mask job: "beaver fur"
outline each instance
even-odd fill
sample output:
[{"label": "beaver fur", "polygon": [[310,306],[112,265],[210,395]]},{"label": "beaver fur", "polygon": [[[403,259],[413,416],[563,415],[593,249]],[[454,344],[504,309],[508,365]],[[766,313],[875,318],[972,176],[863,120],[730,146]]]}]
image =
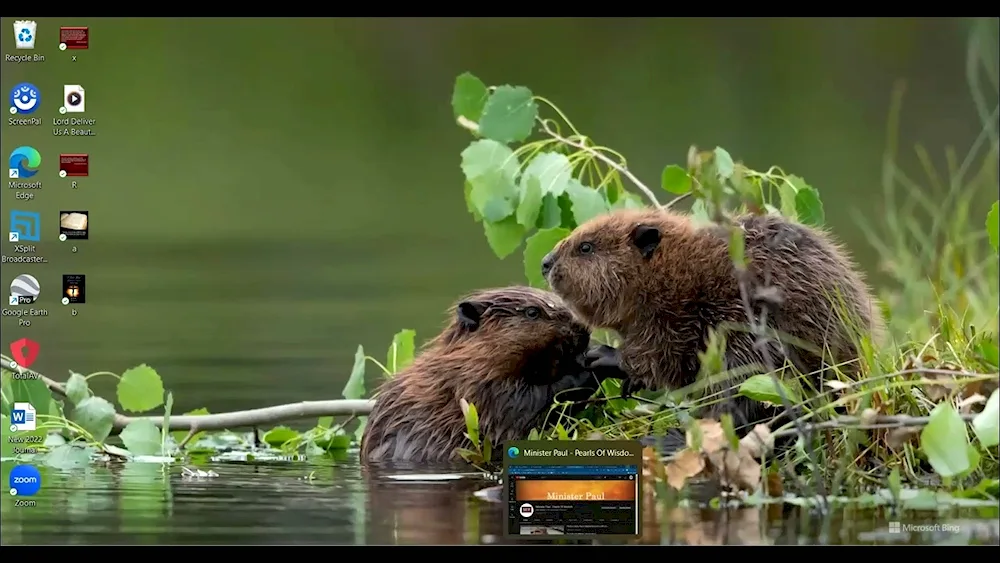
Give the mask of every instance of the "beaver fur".
[{"label": "beaver fur", "polygon": [[[710,329],[736,324],[744,330],[726,330],[725,370],[744,366],[761,374],[769,362],[779,368],[788,360],[803,374],[817,374],[829,363],[844,364],[841,369],[853,370],[856,365],[858,334],[881,332],[881,319],[863,276],[845,251],[824,232],[772,215],[741,215],[732,219],[744,231],[747,268],[742,274],[736,270],[729,254],[729,230],[716,225],[696,226],[688,216],[657,209],[616,211],[593,219],[578,227],[544,259],[542,269],[554,291],[587,323],[616,330],[623,339],[616,364],[626,373],[625,394],[640,389],[676,389],[695,382]],[[751,425],[775,414],[762,403],[731,394],[729,399],[711,406],[706,414],[715,418],[728,411],[736,424]],[[763,306],[767,306],[767,324],[780,334],[793,336],[799,346],[770,338],[766,358],[748,326],[747,302],[758,319]],[[753,371],[737,369],[747,378]],[[748,297],[741,294],[741,280]]]},{"label": "beaver fur", "polygon": [[426,345],[410,366],[382,384],[362,438],[362,458],[371,461],[443,462],[458,459],[456,449],[467,445],[466,425],[460,404],[461,398],[475,405],[478,413],[481,435],[489,438],[496,453],[505,441],[526,439],[531,429],[540,426],[554,401],[584,401],[596,391],[600,381],[583,367],[591,334],[556,294],[534,288],[517,286],[479,291],[465,297],[451,309],[451,319],[444,331]]}]

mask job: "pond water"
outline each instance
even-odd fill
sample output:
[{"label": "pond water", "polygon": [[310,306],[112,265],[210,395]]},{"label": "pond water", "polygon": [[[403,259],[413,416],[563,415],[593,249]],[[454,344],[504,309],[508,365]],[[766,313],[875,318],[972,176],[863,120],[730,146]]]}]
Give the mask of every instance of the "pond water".
[{"label": "pond water", "polygon": [[[480,544],[513,543],[503,537],[501,504],[482,499],[473,493],[496,483],[467,473],[442,481],[441,474],[405,467],[365,470],[351,453],[327,464],[251,464],[219,463],[196,467],[217,477],[186,477],[184,467],[174,466],[166,475],[159,465],[134,463],[89,467],[69,472],[43,468],[43,486],[31,507],[15,507],[13,497],[2,498],[3,524],[0,535],[3,544],[370,544]],[[999,535],[996,508],[902,513],[894,518],[879,510],[837,509],[824,518],[794,507],[774,505],[726,510],[656,507],[647,499],[641,540],[642,544],[997,544]],[[907,526],[895,532],[891,521]],[[908,526],[925,526],[912,532]]]}]

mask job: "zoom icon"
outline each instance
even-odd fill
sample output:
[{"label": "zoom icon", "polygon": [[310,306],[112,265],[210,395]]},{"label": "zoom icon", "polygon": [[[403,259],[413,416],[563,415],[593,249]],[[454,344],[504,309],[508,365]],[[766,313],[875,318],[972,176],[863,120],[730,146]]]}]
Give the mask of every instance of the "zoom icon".
[{"label": "zoom icon", "polygon": [[10,114],[31,114],[37,110],[41,102],[40,91],[33,84],[27,83],[20,83],[13,88],[10,94]]},{"label": "zoom icon", "polygon": [[9,158],[9,179],[24,179],[29,178],[37,174],[41,161],[41,155],[35,148],[28,146],[22,146],[16,148],[11,154]]}]

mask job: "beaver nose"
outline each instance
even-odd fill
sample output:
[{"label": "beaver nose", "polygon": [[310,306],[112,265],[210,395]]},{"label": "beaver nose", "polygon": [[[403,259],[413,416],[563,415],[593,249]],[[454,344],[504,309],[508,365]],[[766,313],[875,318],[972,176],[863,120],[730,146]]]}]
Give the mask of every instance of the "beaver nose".
[{"label": "beaver nose", "polygon": [[555,262],[555,257],[554,252],[549,252],[543,259],[541,263],[541,271],[543,276],[547,276],[551,270]]}]

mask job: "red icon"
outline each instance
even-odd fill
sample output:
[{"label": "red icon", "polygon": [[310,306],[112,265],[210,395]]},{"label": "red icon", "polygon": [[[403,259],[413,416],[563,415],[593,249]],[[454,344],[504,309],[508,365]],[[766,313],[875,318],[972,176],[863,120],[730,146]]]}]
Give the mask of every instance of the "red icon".
[{"label": "red icon", "polygon": [[60,154],[59,161],[60,177],[80,177],[89,175],[89,154]]},{"label": "red icon", "polygon": [[40,345],[36,342],[27,338],[22,338],[10,344],[11,356],[20,368],[27,368],[34,363],[39,353]]},{"label": "red icon", "polygon": [[61,49],[89,49],[89,27],[60,27],[59,37]]}]

